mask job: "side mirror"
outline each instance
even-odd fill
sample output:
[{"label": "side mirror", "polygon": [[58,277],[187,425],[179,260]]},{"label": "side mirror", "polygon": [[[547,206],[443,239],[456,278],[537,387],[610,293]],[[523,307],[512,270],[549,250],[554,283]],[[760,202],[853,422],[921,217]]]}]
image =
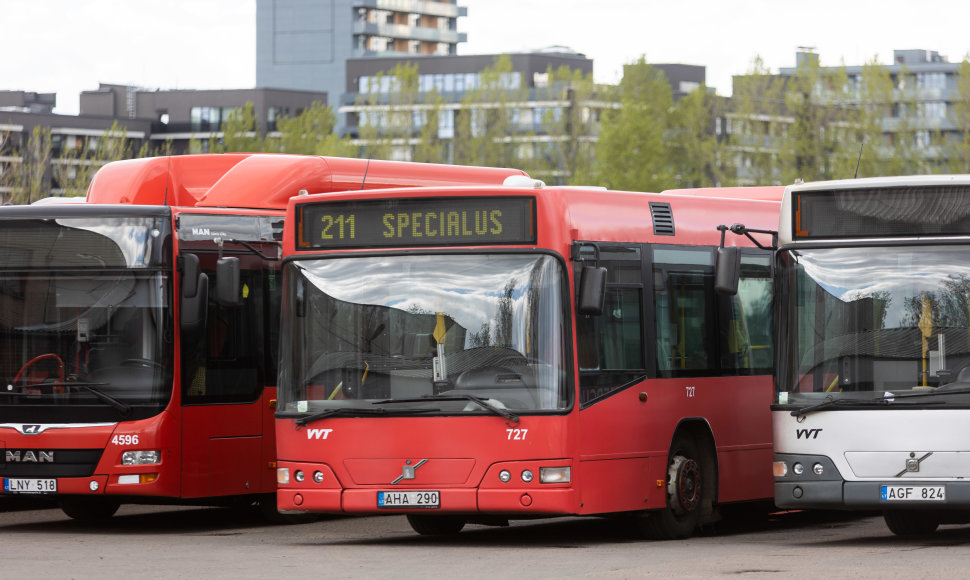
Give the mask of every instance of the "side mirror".
[{"label": "side mirror", "polygon": [[718,294],[731,296],[736,295],[738,291],[740,272],[740,248],[736,247],[719,247],[716,252],[715,273],[715,290]]},{"label": "side mirror", "polygon": [[194,254],[182,254],[181,260],[182,267],[180,277],[181,290],[180,321],[180,327],[184,333],[191,333],[205,327],[207,315],[208,285],[208,276],[200,271],[199,260],[198,256]]},{"label": "side mirror", "polygon": [[584,266],[581,271],[580,289],[578,299],[578,309],[580,314],[598,316],[602,314],[605,301],[605,295],[607,272],[605,267]]},{"label": "side mirror", "polygon": [[241,302],[240,267],[239,259],[235,257],[218,258],[216,265],[217,286],[216,291],[216,299],[219,304],[223,306],[238,306]]}]

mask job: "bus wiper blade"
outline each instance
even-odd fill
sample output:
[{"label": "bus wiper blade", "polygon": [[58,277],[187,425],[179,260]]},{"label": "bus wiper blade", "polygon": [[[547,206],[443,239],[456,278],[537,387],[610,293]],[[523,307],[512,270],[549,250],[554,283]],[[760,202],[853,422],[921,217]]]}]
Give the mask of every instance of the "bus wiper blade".
[{"label": "bus wiper blade", "polygon": [[[56,382],[47,382],[34,385],[8,385],[7,390],[2,394],[13,395],[24,395],[23,390],[29,388],[52,387],[59,387],[87,391],[99,399],[114,407],[124,415],[128,415],[131,410],[130,406],[96,388],[109,384],[102,382],[54,381]],[[12,392],[11,388],[20,388],[21,392]]]},{"label": "bus wiper blade", "polygon": [[826,409],[840,407],[848,407],[878,405],[887,405],[892,402],[892,398],[881,397],[868,399],[836,399],[830,398],[818,403],[794,410],[790,414],[795,417],[802,416],[814,412]]},{"label": "bus wiper blade", "polygon": [[385,409],[375,408],[341,407],[339,408],[329,409],[298,418],[295,422],[297,426],[303,426],[311,422],[333,416],[344,415],[348,416],[361,415],[378,415],[386,413]]},{"label": "bus wiper blade", "polygon": [[70,382],[55,383],[55,386],[63,386],[73,388],[74,387],[85,390],[105,402],[111,405],[121,412],[125,417],[132,411],[130,406],[93,387],[105,385],[106,383]]},{"label": "bus wiper blade", "polygon": [[965,388],[947,390],[945,386],[934,390],[928,391],[924,391],[913,393],[906,393],[894,395],[895,398],[903,398],[934,397],[955,394],[970,394],[970,387],[963,387]]},{"label": "bus wiper blade", "polygon": [[436,401],[461,401],[465,400],[474,402],[485,409],[495,414],[504,418],[511,423],[517,424],[520,420],[518,416],[505,409],[502,409],[488,402],[486,399],[468,394],[453,394],[451,395],[435,395],[416,398],[404,399],[391,399],[377,402],[376,404],[407,403],[413,402]]}]

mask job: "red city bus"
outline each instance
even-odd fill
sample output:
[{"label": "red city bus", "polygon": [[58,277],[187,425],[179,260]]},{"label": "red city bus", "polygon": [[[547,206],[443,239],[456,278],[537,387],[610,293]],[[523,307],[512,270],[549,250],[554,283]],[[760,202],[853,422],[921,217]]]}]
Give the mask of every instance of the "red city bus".
[{"label": "red city bus", "polygon": [[776,225],[783,188],[708,189],[648,194],[534,184],[530,187],[456,187],[339,193],[290,199],[283,239],[283,309],[277,418],[279,509],[285,513],[405,514],[418,534],[457,534],[467,522],[501,525],[511,519],[572,515],[630,515],[637,529],[656,538],[681,538],[717,517],[719,504],[771,499],[771,253],[735,235],[726,243],[739,246],[740,284],[736,296],[719,296],[714,289],[715,251],[722,238],[715,226],[742,220],[753,229]]},{"label": "red city bus", "polygon": [[94,178],[85,203],[0,207],[0,374],[5,378],[0,397],[0,481],[3,494],[43,494],[57,499],[67,515],[81,519],[109,518],[123,502],[261,505],[270,517],[276,516],[275,447],[273,423],[280,300],[279,262],[284,208],[291,195],[380,187],[472,182],[499,183],[519,170],[461,170],[445,165],[422,170],[414,164],[302,156],[231,154],[138,159],[107,164]]}]

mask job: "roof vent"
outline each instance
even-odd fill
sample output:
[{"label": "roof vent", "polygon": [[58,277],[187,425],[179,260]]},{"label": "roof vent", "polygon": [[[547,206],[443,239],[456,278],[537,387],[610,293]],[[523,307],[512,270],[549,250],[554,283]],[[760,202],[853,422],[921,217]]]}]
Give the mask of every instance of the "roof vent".
[{"label": "roof vent", "polygon": [[534,179],[525,175],[510,175],[503,180],[503,185],[507,187],[521,187],[537,189],[544,187],[545,183],[540,180]]},{"label": "roof vent", "polygon": [[671,207],[669,203],[651,202],[649,204],[652,216],[654,235],[662,235],[671,236],[675,235],[673,216]]}]

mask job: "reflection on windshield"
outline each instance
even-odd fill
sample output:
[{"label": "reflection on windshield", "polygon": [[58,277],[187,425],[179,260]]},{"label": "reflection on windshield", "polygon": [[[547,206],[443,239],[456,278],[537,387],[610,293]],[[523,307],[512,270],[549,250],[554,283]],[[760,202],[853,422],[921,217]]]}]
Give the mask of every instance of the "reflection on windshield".
[{"label": "reflection on windshield", "polygon": [[[288,331],[284,338],[279,385],[282,412],[310,412],[335,407],[360,406],[391,399],[417,399],[439,395],[454,395],[453,400],[434,402],[444,412],[485,412],[481,405],[462,397],[471,394],[502,410],[558,410],[571,404],[566,380],[561,269],[556,259],[543,255],[501,254],[497,255],[406,256],[349,258],[295,262],[287,266],[286,283]],[[393,404],[394,412],[406,411],[408,404]]]},{"label": "reflection on windshield", "polygon": [[873,393],[970,388],[970,250],[960,246],[815,249],[781,253],[779,267],[781,285],[781,353],[778,384],[788,399],[828,397],[872,397]]},{"label": "reflection on windshield", "polygon": [[[161,273],[105,272],[95,274],[56,274],[0,275],[0,371],[4,380],[0,407],[33,404],[106,404],[106,399],[89,388],[122,402],[143,404],[160,402],[165,372],[162,355],[165,297],[164,290],[165,278]],[[91,387],[76,389],[65,383],[77,383]]]}]

